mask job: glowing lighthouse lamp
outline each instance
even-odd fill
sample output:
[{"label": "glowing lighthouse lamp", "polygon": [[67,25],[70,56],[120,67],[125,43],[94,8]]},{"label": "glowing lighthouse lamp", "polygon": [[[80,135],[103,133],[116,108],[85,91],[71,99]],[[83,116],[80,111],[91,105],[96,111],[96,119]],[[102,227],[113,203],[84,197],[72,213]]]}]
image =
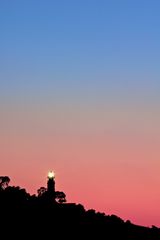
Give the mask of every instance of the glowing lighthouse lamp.
[{"label": "glowing lighthouse lamp", "polygon": [[48,174],[48,179],[52,179],[55,178],[55,173],[53,171],[49,171]]},{"label": "glowing lighthouse lamp", "polygon": [[47,191],[50,198],[55,199],[55,173],[53,171],[49,171],[48,174],[47,190]]}]

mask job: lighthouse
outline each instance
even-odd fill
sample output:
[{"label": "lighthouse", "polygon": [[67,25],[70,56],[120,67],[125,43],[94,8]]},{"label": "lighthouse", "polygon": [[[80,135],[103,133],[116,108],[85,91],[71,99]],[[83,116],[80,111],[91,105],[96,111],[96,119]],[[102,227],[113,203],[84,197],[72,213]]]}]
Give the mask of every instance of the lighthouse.
[{"label": "lighthouse", "polygon": [[54,200],[55,202],[55,173],[53,171],[49,171],[48,174],[47,189],[48,194],[49,198]]}]

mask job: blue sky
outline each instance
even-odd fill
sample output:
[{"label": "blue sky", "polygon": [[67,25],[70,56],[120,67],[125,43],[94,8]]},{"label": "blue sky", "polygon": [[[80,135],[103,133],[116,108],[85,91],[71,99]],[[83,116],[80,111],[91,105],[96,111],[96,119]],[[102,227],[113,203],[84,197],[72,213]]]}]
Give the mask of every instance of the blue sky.
[{"label": "blue sky", "polygon": [[36,94],[47,91],[46,93],[52,89],[57,93],[65,92],[71,94],[80,92],[87,88],[87,93],[98,91],[98,95],[105,90],[109,89],[109,92],[124,93],[126,88],[131,92],[138,89],[154,93],[160,86],[159,81],[160,31],[159,27],[160,23],[159,8],[160,10],[160,2],[155,0],[151,1],[138,0],[132,1],[123,0],[107,1],[102,0],[62,1],[12,1],[0,1],[0,88],[1,94],[21,94],[26,92]]}]

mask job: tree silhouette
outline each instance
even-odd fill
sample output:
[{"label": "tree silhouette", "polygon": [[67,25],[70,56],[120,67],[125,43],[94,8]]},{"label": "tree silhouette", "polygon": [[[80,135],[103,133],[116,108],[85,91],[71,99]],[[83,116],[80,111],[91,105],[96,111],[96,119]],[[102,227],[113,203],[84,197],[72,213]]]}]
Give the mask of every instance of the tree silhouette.
[{"label": "tree silhouette", "polygon": [[65,193],[60,191],[56,191],[55,194],[55,200],[59,203],[61,204],[66,202],[66,197]]},{"label": "tree silhouette", "polygon": [[10,180],[11,179],[7,176],[0,176],[0,189],[6,189],[4,188],[8,187]]},{"label": "tree silhouette", "polygon": [[54,196],[50,196],[50,194],[48,194],[48,192],[47,188],[43,187],[40,187],[37,191],[38,197],[41,198],[51,198],[52,201],[52,197],[54,201],[54,198],[56,202],[60,204],[65,203],[66,201],[66,194],[64,192],[60,191],[56,191],[54,194]]},{"label": "tree silhouette", "polygon": [[38,196],[39,197],[41,197],[46,193],[47,189],[48,188],[42,187],[41,187],[37,190]]},{"label": "tree silhouette", "polygon": [[30,197],[30,194],[26,192],[27,191],[23,188],[21,188],[18,186],[14,187],[16,186],[11,186],[7,187],[4,191],[4,194],[7,196],[5,197],[9,199],[7,200],[13,201],[11,202],[17,204],[15,205],[22,203],[24,203],[28,201]]}]

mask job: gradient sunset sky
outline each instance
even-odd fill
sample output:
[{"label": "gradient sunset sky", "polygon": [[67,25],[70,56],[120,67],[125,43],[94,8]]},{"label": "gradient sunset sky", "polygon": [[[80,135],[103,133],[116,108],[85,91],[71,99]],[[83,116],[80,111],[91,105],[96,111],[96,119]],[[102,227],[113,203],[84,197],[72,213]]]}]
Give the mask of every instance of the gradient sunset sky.
[{"label": "gradient sunset sky", "polygon": [[160,0],[154,0],[31,0],[0,0],[0,175],[10,176],[12,185],[19,185],[31,193],[35,193],[38,188],[46,185],[46,176],[49,169],[54,170],[56,174],[56,188],[65,192],[69,201],[83,204],[86,209],[92,208],[110,214],[115,214],[125,220],[129,219],[134,223],[147,226],[155,225],[160,227]]}]

